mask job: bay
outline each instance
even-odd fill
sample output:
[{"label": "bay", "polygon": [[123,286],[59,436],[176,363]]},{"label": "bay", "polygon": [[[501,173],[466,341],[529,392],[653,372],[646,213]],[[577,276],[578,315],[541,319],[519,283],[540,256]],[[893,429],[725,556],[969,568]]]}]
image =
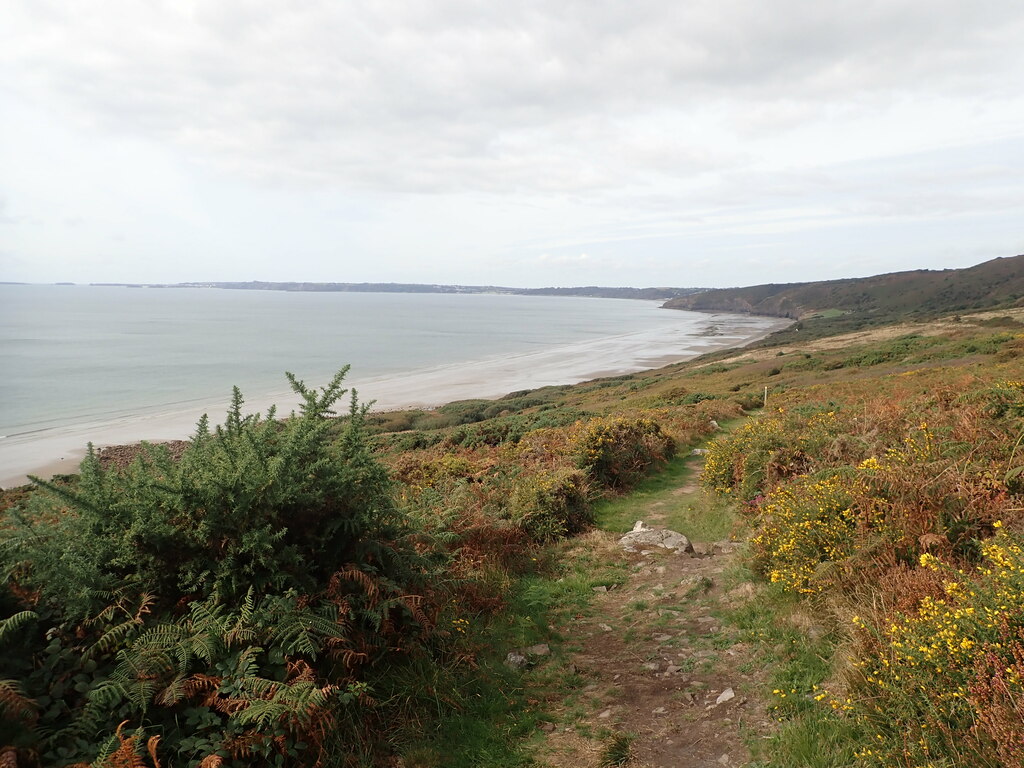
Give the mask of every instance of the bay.
[{"label": "bay", "polygon": [[431,406],[466,397],[496,397],[517,389],[579,381],[597,375],[633,371],[697,354],[715,346],[738,344],[781,326],[780,320],[662,310],[656,301],[480,294],[321,293],[184,288],[138,288],[88,286],[0,285],[0,357],[4,362],[0,390],[0,485],[23,480],[25,472],[60,456],[75,459],[89,439],[99,444],[186,437],[202,412],[220,422],[234,384],[240,387],[252,408],[264,411],[274,402],[286,411],[296,405],[282,373],[288,369],[313,386],[325,383],[336,370],[351,363],[349,382],[380,407]]}]

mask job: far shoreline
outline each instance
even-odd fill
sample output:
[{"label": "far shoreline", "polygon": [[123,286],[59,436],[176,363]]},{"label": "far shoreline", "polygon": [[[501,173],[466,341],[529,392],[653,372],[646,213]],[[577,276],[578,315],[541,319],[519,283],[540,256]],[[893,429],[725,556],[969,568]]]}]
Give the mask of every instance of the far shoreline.
[{"label": "far shoreline", "polygon": [[[596,379],[653,370],[725,349],[741,349],[795,322],[790,319],[734,313],[700,313],[718,315],[721,321],[711,327],[712,334],[689,337],[687,347],[674,354],[634,354],[630,363],[617,365],[607,354],[609,350],[581,349],[559,361],[545,360],[543,365],[529,366],[529,355],[450,366],[375,379],[346,379],[345,385],[358,391],[361,402],[374,401],[373,411],[430,410],[455,401],[470,399],[498,399],[512,391],[559,385],[573,385]],[[9,489],[29,484],[28,474],[47,480],[55,475],[76,473],[91,441],[96,450],[122,445],[135,445],[141,442],[159,443],[190,438],[203,411],[211,415],[211,423],[219,423],[226,407],[225,403],[106,424],[98,423],[73,426],[36,439],[30,437],[13,444],[0,439],[0,488]],[[285,391],[246,400],[246,411],[265,413],[272,404],[278,404],[278,414],[284,416],[297,406],[292,393]],[[548,357],[558,350],[547,350]]]}]

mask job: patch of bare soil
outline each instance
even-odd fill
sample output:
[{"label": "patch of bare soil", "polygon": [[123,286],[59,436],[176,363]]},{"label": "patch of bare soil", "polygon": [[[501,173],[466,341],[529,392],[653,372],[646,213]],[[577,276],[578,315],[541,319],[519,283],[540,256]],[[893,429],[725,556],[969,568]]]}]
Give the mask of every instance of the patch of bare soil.
[{"label": "patch of bare soil", "polygon": [[747,740],[766,734],[771,726],[763,703],[755,699],[757,673],[752,651],[717,616],[718,609],[755,596],[750,584],[727,592],[723,579],[738,546],[730,542],[694,543],[695,553],[676,553],[664,550],[625,553],[614,547],[615,534],[598,534],[603,540],[590,542],[614,557],[625,558],[631,569],[626,584],[596,595],[590,616],[578,616],[561,630],[578,650],[568,657],[587,683],[578,697],[570,697],[560,714],[562,723],[549,732],[537,756],[538,763],[556,768],[599,767],[610,734],[632,734],[630,767],[703,767],[740,766],[750,759]]}]

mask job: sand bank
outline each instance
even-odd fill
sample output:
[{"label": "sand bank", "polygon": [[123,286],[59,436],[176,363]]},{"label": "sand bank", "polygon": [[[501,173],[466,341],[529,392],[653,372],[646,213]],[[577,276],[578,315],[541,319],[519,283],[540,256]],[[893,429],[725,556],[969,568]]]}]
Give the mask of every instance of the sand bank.
[{"label": "sand bank", "polygon": [[[431,408],[460,399],[500,397],[512,391],[581,382],[592,378],[630,373],[686,360],[714,350],[745,345],[789,324],[789,320],[722,314],[713,316],[702,336],[683,333],[673,326],[527,353],[376,378],[360,378],[356,371],[346,380],[347,385],[357,390],[362,401],[374,400],[374,410],[390,410],[410,407]],[[76,471],[90,441],[99,446],[189,438],[200,415],[208,413],[213,423],[221,422],[229,400],[228,385],[222,402],[196,403],[183,408],[125,415],[113,420],[81,422],[0,438],[0,487],[11,487],[27,482],[28,473],[42,477]],[[286,414],[298,405],[294,393],[284,390],[247,397],[247,411],[264,412],[275,403],[279,414]]]}]

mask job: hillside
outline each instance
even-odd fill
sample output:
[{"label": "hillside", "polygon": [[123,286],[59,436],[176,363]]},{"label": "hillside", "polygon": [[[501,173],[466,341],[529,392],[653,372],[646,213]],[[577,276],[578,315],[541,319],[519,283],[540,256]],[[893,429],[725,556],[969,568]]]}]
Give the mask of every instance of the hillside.
[{"label": "hillside", "polygon": [[905,271],[862,278],[803,283],[771,284],[739,288],[717,289],[669,300],[664,306],[672,309],[726,311],[786,317],[807,321],[830,320],[829,327],[833,330],[849,330],[899,319],[932,317],[944,314],[1016,305],[1024,294],[1024,256],[994,259],[966,269]]},{"label": "hillside", "polygon": [[[334,413],[345,394],[340,373],[320,391],[289,379],[306,404],[301,413],[280,423],[244,413],[237,390],[221,428],[202,422],[185,446],[139,447],[133,455],[91,454],[78,475],[0,493],[0,562],[8,575],[0,593],[0,765],[283,766],[446,768],[740,765],[751,759],[758,768],[1024,766],[1019,727],[1024,690],[1024,477],[1019,448],[1024,415],[1024,307],[872,328],[810,342],[731,350],[651,371],[455,403],[430,411]],[[693,549],[624,551],[616,542],[638,520],[686,535]]]}]

